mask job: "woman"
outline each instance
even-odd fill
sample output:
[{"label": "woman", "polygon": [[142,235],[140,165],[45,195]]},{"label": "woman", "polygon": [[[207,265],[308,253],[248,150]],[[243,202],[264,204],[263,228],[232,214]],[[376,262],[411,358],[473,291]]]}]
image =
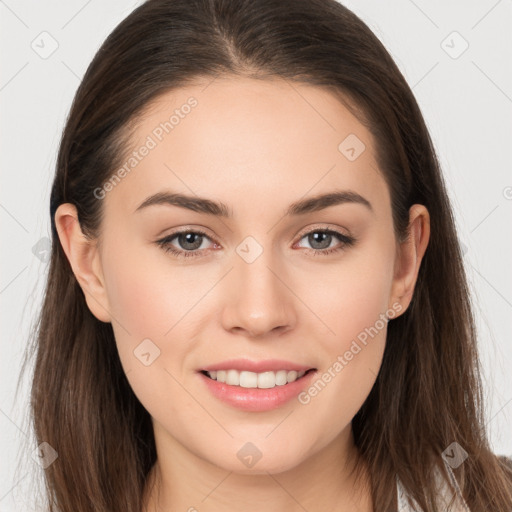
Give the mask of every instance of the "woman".
[{"label": "woman", "polygon": [[45,469],[50,510],[70,511],[271,510],[435,510],[508,511],[512,508],[512,469],[490,450],[485,428],[475,330],[461,255],[447,194],[431,140],[412,92],[386,50],[364,23],[343,6],[331,0],[149,0],[133,12],[111,33],[91,63],[75,96],[61,142],[50,204],[53,240],[50,270],[35,348],[37,352],[32,391],[32,411],[37,439],[59,454]]}]

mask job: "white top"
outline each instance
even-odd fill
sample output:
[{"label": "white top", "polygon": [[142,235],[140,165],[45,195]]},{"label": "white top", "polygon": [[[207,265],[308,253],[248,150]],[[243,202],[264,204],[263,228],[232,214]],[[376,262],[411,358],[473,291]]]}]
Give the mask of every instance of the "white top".
[{"label": "white top", "polygon": [[[443,459],[455,492],[450,487],[447,481],[443,479],[439,470],[437,470],[436,479],[436,487],[438,490],[438,507],[444,512],[471,512],[464,500],[459,486],[453,473],[451,468],[444,459]],[[397,488],[398,512],[422,512],[421,508],[415,500],[407,494],[397,475]],[[456,496],[452,507],[448,510],[448,505],[454,495]],[[407,498],[411,499],[412,505],[408,503]]]}]

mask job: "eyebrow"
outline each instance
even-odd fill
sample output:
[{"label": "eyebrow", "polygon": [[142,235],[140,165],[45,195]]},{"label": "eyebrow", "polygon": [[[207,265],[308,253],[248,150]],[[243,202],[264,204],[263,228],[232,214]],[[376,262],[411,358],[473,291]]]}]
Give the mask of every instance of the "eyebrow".
[{"label": "eyebrow", "polygon": [[[162,191],[154,194],[146,198],[137,208],[135,213],[153,205],[173,205],[200,213],[225,218],[231,218],[232,215],[229,208],[223,203],[204,198],[166,191]],[[285,216],[296,216],[318,211],[322,210],[331,206],[349,203],[361,204],[373,212],[372,204],[365,198],[359,194],[348,190],[339,190],[299,200],[291,204],[286,211]]]}]

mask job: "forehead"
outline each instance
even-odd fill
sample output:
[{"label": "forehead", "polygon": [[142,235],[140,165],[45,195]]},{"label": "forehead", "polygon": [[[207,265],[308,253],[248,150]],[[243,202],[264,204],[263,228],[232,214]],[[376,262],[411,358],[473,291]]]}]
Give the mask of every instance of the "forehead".
[{"label": "forehead", "polygon": [[136,121],[128,152],[122,160],[124,171],[107,194],[107,206],[131,215],[146,197],[159,191],[168,190],[218,199],[232,206],[234,211],[259,204],[261,208],[271,202],[274,207],[284,207],[301,196],[326,192],[331,188],[345,188],[376,197],[385,183],[378,170],[374,154],[374,142],[370,133],[333,93],[326,89],[281,79],[261,80],[242,78],[217,78],[167,92],[151,103]]}]

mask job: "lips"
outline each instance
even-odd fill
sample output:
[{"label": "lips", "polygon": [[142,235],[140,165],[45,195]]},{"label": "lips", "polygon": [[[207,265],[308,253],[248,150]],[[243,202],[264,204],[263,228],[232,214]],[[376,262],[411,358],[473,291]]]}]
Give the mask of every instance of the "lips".
[{"label": "lips", "polygon": [[[306,371],[304,375],[297,379],[282,385],[277,385],[277,382],[263,382],[263,387],[259,386],[260,382],[258,376],[258,387],[253,387],[255,382],[245,382],[250,386],[233,385],[210,378],[207,371],[198,371],[197,373],[199,380],[208,392],[212,396],[229,406],[243,411],[252,412],[261,412],[273,410],[293,401],[302,391],[309,386],[317,371],[313,369]],[[224,373],[230,373],[223,370],[211,370],[211,372]],[[251,372],[243,370],[241,374]],[[299,373],[294,370],[291,370],[292,373]],[[266,375],[264,372],[257,375]]]}]

